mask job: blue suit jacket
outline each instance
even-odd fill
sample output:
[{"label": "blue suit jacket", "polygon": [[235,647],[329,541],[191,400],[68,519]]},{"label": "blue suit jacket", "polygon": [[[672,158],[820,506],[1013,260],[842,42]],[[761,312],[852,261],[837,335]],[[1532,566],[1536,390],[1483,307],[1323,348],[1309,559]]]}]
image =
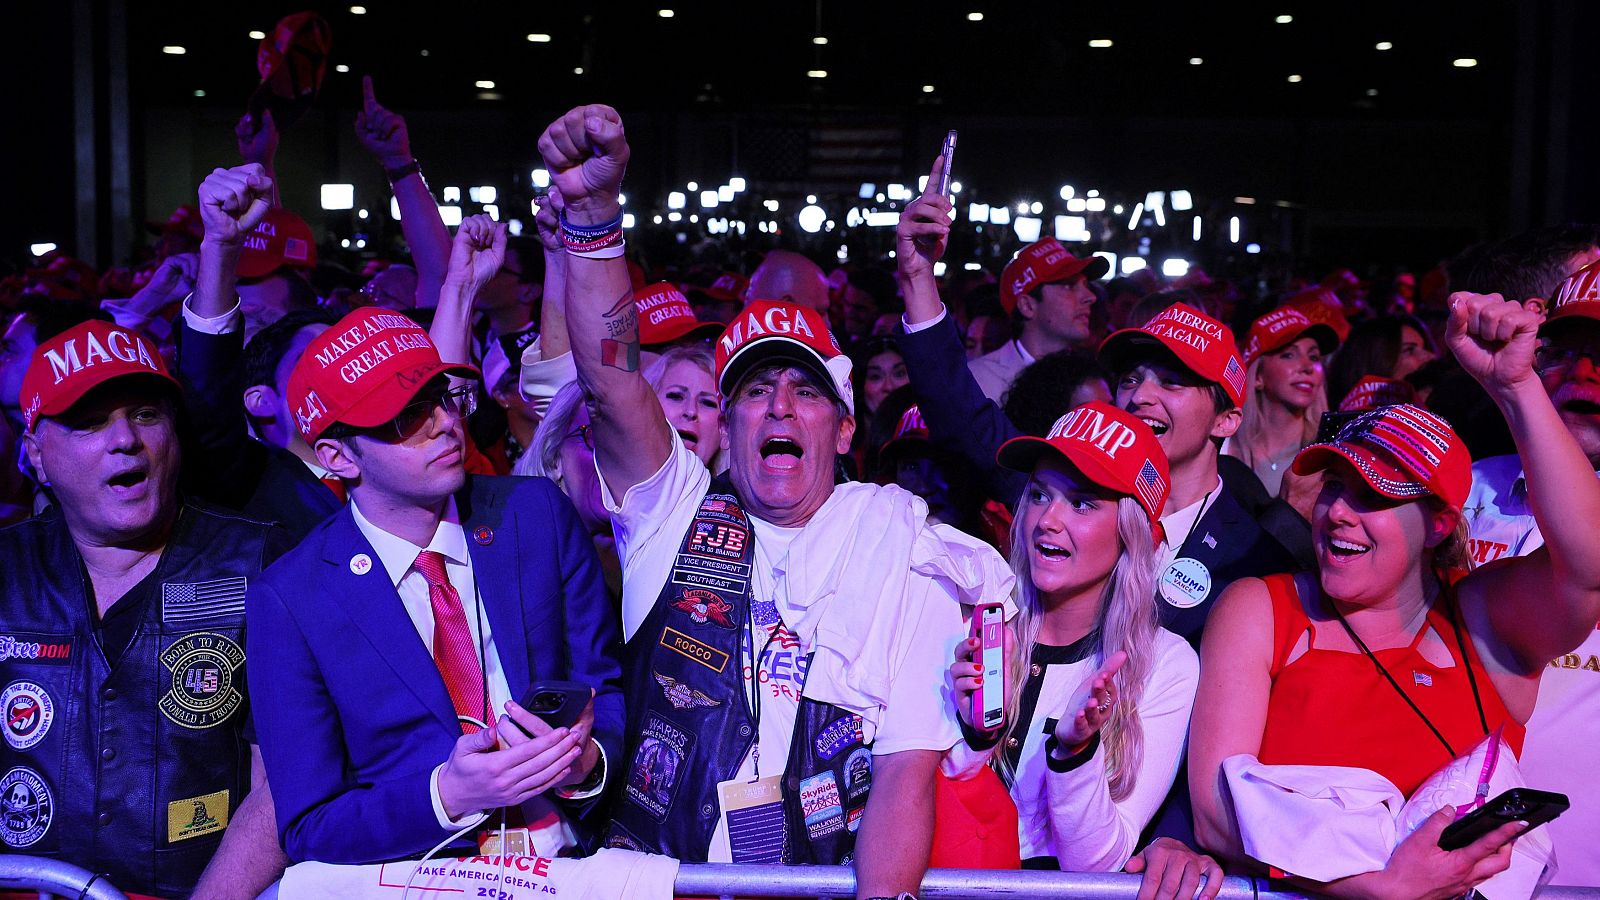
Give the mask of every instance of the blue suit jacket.
[{"label": "blue suit jacket", "polygon": [[[322,524],[251,584],[247,597],[247,653],[254,720],[276,807],[279,837],[291,860],[369,864],[423,853],[446,837],[433,812],[429,783],[432,770],[447,758],[461,733],[446,687],[371,546],[346,508]],[[618,659],[618,631],[593,545],[566,497],[547,479],[471,477],[456,499],[477,582],[511,694],[518,699],[535,679],[580,681],[596,689],[594,733],[609,759],[608,782],[621,764],[624,715]],[[364,552],[373,562],[363,575],[351,572],[351,558]],[[592,803],[568,804],[569,818],[577,819]]]}]

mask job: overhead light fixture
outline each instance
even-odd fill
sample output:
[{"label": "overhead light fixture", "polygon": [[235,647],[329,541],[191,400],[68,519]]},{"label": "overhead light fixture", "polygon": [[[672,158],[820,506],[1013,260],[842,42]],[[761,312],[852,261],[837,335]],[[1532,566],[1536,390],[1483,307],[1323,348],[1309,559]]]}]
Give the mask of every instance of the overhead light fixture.
[{"label": "overhead light fixture", "polygon": [[367,9],[363,6],[358,5],[349,6],[349,12],[354,15],[363,15],[367,13]]},{"label": "overhead light fixture", "polygon": [[1121,262],[1121,271],[1124,276],[1130,275],[1147,267],[1147,263],[1143,258],[1136,256],[1129,256],[1123,258]]},{"label": "overhead light fixture", "polygon": [[1297,74],[1293,74],[1288,76],[1287,81],[1290,83],[1301,83],[1303,80],[1302,76]]},{"label": "overhead light fixture", "polygon": [[354,207],[353,197],[354,191],[354,184],[343,184],[325,183],[320,186],[320,194],[321,208],[325,210],[348,210]]},{"label": "overhead light fixture", "polygon": [[474,83],[474,87],[485,90],[493,90],[496,86],[495,82],[490,80],[479,80]]},{"label": "overhead light fixture", "polygon": [[935,90],[935,86],[931,84],[924,84],[921,89],[923,93],[933,93]]},{"label": "overhead light fixture", "polygon": [[828,44],[828,38],[824,36],[819,35],[812,38],[812,44],[820,46],[824,46]]},{"label": "overhead light fixture", "polygon": [[185,55],[187,51],[185,47],[177,45],[166,45],[161,48],[163,54],[170,55]]},{"label": "overhead light fixture", "polygon": [[1074,197],[1066,200],[1066,207],[1069,212],[1084,212],[1087,208],[1087,204],[1084,198]]},{"label": "overhead light fixture", "polygon": [[1113,41],[1110,39],[1091,39],[1088,43],[1089,47],[1094,48],[1109,48],[1113,46]]},{"label": "overhead light fixture", "polygon": [[202,89],[197,89],[193,91],[193,96],[197,98],[202,98],[206,96],[206,91]]},{"label": "overhead light fixture", "polygon": [[547,43],[551,42],[551,37],[549,34],[541,33],[532,33],[527,35],[527,41],[535,43]]},{"label": "overhead light fixture", "polygon": [[826,212],[817,205],[807,205],[797,215],[798,224],[804,232],[813,234],[820,231],[827,219]]},{"label": "overhead light fixture", "polygon": [[1232,199],[1236,204],[1247,205],[1252,205],[1257,202],[1254,197],[1237,196]]},{"label": "overhead light fixture", "polygon": [[439,206],[438,209],[442,222],[448,227],[455,227],[460,225],[463,218],[463,210],[458,206]]},{"label": "overhead light fixture", "polygon": [[669,210],[676,210],[684,208],[686,201],[686,195],[682,192],[674,191],[669,193],[667,203]]},{"label": "overhead light fixture", "polygon": [[1042,219],[1030,216],[1018,216],[1013,223],[1013,229],[1019,240],[1026,244],[1030,244],[1040,239],[1042,225]]},{"label": "overhead light fixture", "polygon": [[1289,24],[1293,22],[1293,16],[1285,14],[1286,15],[1278,15],[1275,19],[1276,24]]},{"label": "overhead light fixture", "polygon": [[1478,60],[1475,58],[1455,58],[1452,63],[1453,66],[1459,68],[1472,68],[1478,66]]},{"label": "overhead light fixture", "polygon": [[1193,208],[1193,200],[1191,192],[1187,190],[1173,190],[1170,195],[1171,205],[1174,211],[1187,211]]},{"label": "overhead light fixture", "polygon": [[1106,200],[1102,197],[1089,197],[1086,201],[1085,210],[1091,212],[1103,212],[1106,207]]},{"label": "overhead light fixture", "polygon": [[265,38],[265,33],[258,30],[253,30],[248,33],[248,38],[255,40],[260,40]]},{"label": "overhead light fixture", "polygon": [[709,190],[700,192],[699,200],[702,208],[713,208],[718,204],[719,200],[718,192],[713,190]]},{"label": "overhead light fixture", "polygon": [[349,73],[350,69],[348,65],[342,64],[338,64],[335,68],[337,73]]},{"label": "overhead light fixture", "polygon": [[1197,66],[1203,64],[1203,58],[1199,57],[1191,57],[1188,61],[1190,65],[1194,65]]},{"label": "overhead light fixture", "polygon": [[50,242],[42,242],[30,244],[30,253],[34,256],[42,256],[58,249],[58,244]]},{"label": "overhead light fixture", "polygon": [[580,66],[573,69],[573,74],[579,76],[583,75],[585,71],[583,67]]},{"label": "overhead light fixture", "polygon": [[1230,242],[1237,244],[1240,238],[1240,221],[1239,217],[1235,216],[1230,218],[1229,229]]},{"label": "overhead light fixture", "polygon": [[971,22],[980,22],[984,20],[984,14],[981,12],[969,12],[967,15],[967,20]]},{"label": "overhead light fixture", "polygon": [[1192,224],[1192,239],[1195,241],[1200,241],[1202,237],[1203,222],[1201,216],[1194,216]]},{"label": "overhead light fixture", "polygon": [[1245,249],[1248,254],[1259,254],[1261,251],[1261,247],[1259,243],[1252,243],[1247,244]]},{"label": "overhead light fixture", "polygon": [[1162,261],[1161,268],[1162,275],[1169,278],[1181,278],[1188,274],[1190,264],[1187,260],[1180,258],[1169,258]]},{"label": "overhead light fixture", "polygon": [[747,182],[743,177],[735,176],[730,178],[727,184],[734,192],[744,192],[747,188]]},{"label": "overhead light fixture", "polygon": [[1393,48],[1393,43],[1389,41],[1380,41],[1375,46],[1376,50],[1381,51],[1387,51]]},{"label": "overhead light fixture", "polygon": [[807,70],[807,76],[811,78],[821,79],[826,78],[828,74],[826,70],[817,69]]},{"label": "overhead light fixture", "polygon": [[550,183],[550,178],[549,173],[546,169],[538,168],[531,171],[531,181],[534,187],[540,189],[547,188]]},{"label": "overhead light fixture", "polygon": [[673,18],[675,14],[675,11],[671,9],[658,9],[658,16],[662,18]]}]

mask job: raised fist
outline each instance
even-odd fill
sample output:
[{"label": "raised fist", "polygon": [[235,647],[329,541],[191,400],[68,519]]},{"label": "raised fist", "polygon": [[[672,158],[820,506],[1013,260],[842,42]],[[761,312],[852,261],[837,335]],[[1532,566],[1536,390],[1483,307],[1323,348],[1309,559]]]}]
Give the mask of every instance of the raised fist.
[{"label": "raised fist", "polygon": [[1455,292],[1449,298],[1450,311],[1446,334],[1446,343],[1463,369],[1492,394],[1510,391],[1528,384],[1538,384],[1533,364],[1538,342],[1537,333],[1540,322],[1538,315],[1516,303],[1506,301],[1498,294],[1481,295],[1468,292]]},{"label": "raised fist", "polygon": [[556,253],[565,250],[565,244],[559,228],[559,217],[564,209],[564,199],[558,187],[553,183],[538,206],[535,221],[539,239],[546,252]]},{"label": "raised fist", "polygon": [[413,158],[410,147],[407,125],[403,117],[386,109],[376,101],[371,76],[363,76],[363,110],[356,116],[355,129],[358,140],[366,151],[386,170],[399,168],[409,164]]},{"label": "raised fist", "polygon": [[506,225],[496,222],[485,213],[465,218],[456,232],[448,265],[446,281],[469,286],[474,293],[489,281],[499,271],[504,260],[506,241]]},{"label": "raised fist", "polygon": [[561,191],[568,215],[575,224],[596,224],[615,218],[620,208],[617,198],[630,153],[619,115],[610,106],[588,105],[575,108],[550,125],[538,141],[538,148],[551,174],[552,185]]},{"label": "raised fist", "polygon": [[279,142],[279,134],[270,110],[265,110],[258,120],[252,113],[246,113],[239,121],[234,131],[240,156],[247,163],[258,163],[270,167],[275,157]]},{"label": "raised fist", "polygon": [[270,209],[272,182],[260,164],[251,163],[228,169],[217,168],[202,183],[198,192],[198,203],[204,229],[204,242],[230,245],[242,245],[245,236],[260,222]]}]

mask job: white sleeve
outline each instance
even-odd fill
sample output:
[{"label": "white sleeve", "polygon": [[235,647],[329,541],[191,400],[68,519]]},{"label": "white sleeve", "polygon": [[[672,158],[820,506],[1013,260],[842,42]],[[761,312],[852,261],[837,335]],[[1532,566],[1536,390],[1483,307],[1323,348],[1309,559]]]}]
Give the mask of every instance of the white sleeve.
[{"label": "white sleeve", "polygon": [[[658,471],[627,490],[619,503],[612,494],[602,473],[599,478],[601,501],[611,516],[616,549],[623,573],[622,615],[625,640],[630,639],[652,608],[669,575],[680,544],[711,481],[710,473],[695,454],[685,448],[676,432],[671,432],[672,450]],[[599,474],[599,458],[597,454],[596,469]]]},{"label": "white sleeve", "polygon": [[543,358],[541,347],[542,339],[536,338],[523,352],[520,360],[519,389],[525,399],[534,405],[535,410],[543,417],[553,396],[564,386],[576,380],[577,374],[574,358],[570,352],[551,359]]},{"label": "white sleeve", "polygon": [[935,316],[925,321],[914,324],[910,323],[903,314],[901,318],[903,327],[907,333],[915,333],[926,330],[933,327],[943,321],[947,314],[946,308],[941,304],[939,313]]},{"label": "white sleeve", "polygon": [[931,578],[914,576],[912,595],[902,609],[910,619],[898,632],[906,650],[890,681],[889,701],[874,739],[873,753],[879,755],[914,749],[945,751],[962,742],[953,693],[948,683],[947,670],[957,643],[967,635],[960,607],[947,586]]},{"label": "white sleeve", "polygon": [[455,819],[450,819],[443,806],[438,789],[438,777],[445,763],[440,763],[433,771],[430,777],[430,796],[437,823],[444,831],[452,831],[482,822],[488,817],[488,812],[484,810],[470,811]]},{"label": "white sleeve", "polygon": [[1189,720],[1198,681],[1198,657],[1186,643],[1164,631],[1158,632],[1157,659],[1139,708],[1143,732],[1143,758],[1131,793],[1121,801],[1112,801],[1105,764],[1106,749],[1098,746],[1092,758],[1066,773],[1046,769],[1045,784],[1050,822],[1057,858],[1063,872],[1119,871],[1136,850],[1140,834],[1152,818],[1173,785],[1185,747]]},{"label": "white sleeve", "polygon": [[240,302],[236,295],[235,303],[231,309],[219,316],[208,318],[201,317],[193,312],[190,305],[193,295],[192,291],[181,303],[181,314],[188,327],[195,332],[209,334],[227,334],[238,330],[244,325]]}]

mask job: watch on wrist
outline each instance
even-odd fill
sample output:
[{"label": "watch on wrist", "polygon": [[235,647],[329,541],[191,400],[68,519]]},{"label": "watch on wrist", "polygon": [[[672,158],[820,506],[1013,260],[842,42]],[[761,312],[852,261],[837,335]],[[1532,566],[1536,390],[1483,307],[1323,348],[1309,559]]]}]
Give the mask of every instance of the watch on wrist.
[{"label": "watch on wrist", "polygon": [[411,161],[401,166],[393,168],[384,167],[384,172],[388,181],[392,184],[412,174],[420,174],[420,164],[414,157]]}]

